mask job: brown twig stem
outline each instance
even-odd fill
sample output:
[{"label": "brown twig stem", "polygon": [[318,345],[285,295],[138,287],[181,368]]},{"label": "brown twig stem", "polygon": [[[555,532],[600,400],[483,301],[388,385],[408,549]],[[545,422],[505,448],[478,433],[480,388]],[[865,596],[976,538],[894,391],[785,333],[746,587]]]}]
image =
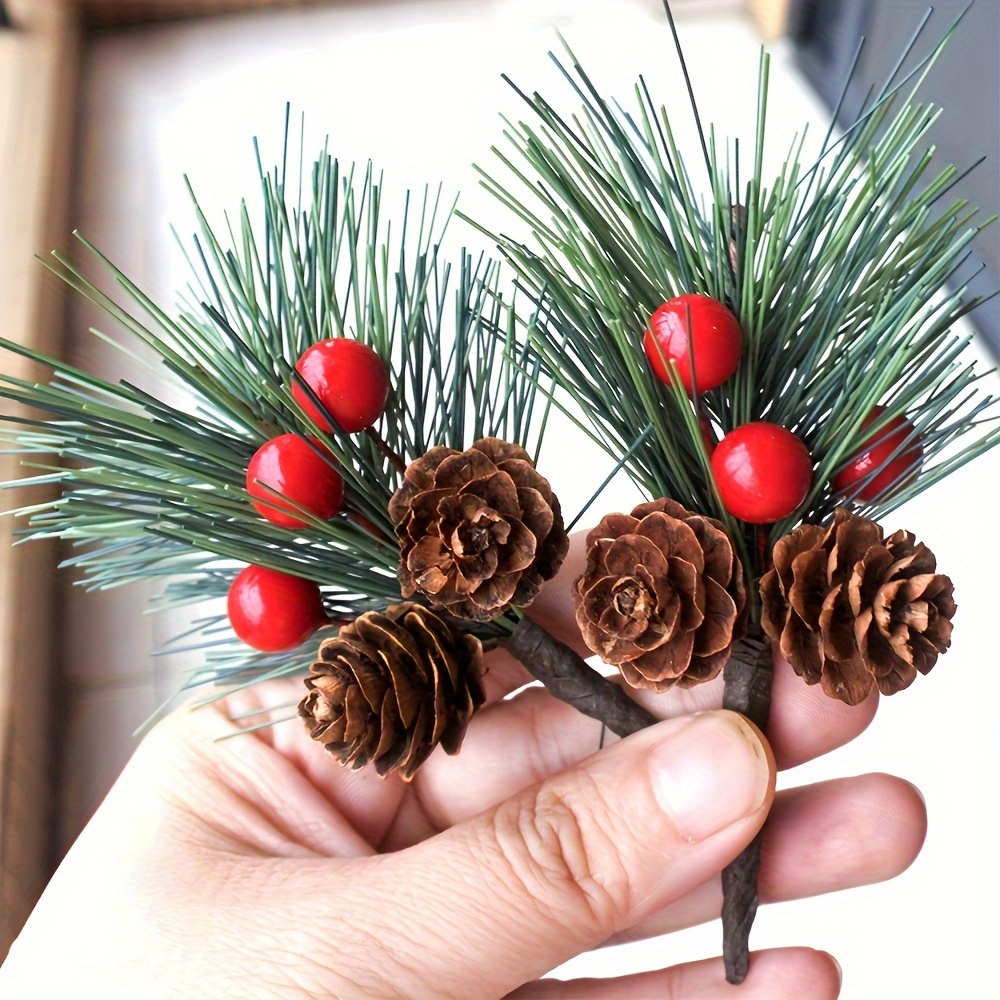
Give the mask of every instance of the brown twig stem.
[{"label": "brown twig stem", "polygon": [[[754,840],[722,872],[723,898],[722,918],[723,926],[723,950],[727,982],[736,985],[744,981],[749,967],[749,936],[758,905],[758,877],[760,864],[762,835],[758,833]],[[741,713],[762,731],[766,729],[769,716],[773,670],[771,649],[757,625],[751,628],[751,634],[736,645],[725,669],[723,707]]]},{"label": "brown twig stem", "polygon": [[557,640],[542,627],[525,617],[518,622],[506,644],[507,649],[556,697],[571,705],[583,714],[601,721],[615,734],[624,737],[655,723],[658,719],[632,700],[623,689],[605,678],[586,664],[585,660],[571,648]]},{"label": "brown twig stem", "polygon": [[[508,650],[556,697],[568,703],[584,714],[600,721],[613,732],[624,737],[655,723],[657,718],[633,701],[624,690],[588,666],[581,656],[525,616],[519,622],[505,643]],[[727,981],[738,985],[745,979],[749,965],[749,933],[757,910],[761,839],[759,835],[723,872],[723,947]],[[723,707],[741,713],[762,730],[767,727],[773,671],[771,650],[758,627],[754,626],[747,637],[736,644],[725,670]]]},{"label": "brown twig stem", "polygon": [[407,466],[404,460],[392,449],[372,426],[365,429],[365,434],[374,441],[380,452],[393,466],[400,474],[405,474]]},{"label": "brown twig stem", "polygon": [[395,544],[395,540],[391,538],[382,531],[371,521],[363,515],[354,510],[349,509],[345,513],[346,517],[380,542]]}]

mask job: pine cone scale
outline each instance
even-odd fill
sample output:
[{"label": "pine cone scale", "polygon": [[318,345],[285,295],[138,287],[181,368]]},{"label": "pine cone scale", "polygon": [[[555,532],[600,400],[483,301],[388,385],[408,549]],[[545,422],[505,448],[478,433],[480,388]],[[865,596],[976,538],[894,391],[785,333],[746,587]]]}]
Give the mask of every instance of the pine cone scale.
[{"label": "pine cone scale", "polygon": [[544,582],[554,576],[569,547],[557,499],[521,447],[486,437],[464,452],[435,447],[407,468],[402,485],[390,502],[389,509],[400,545],[400,583],[403,596],[409,598],[419,594],[457,617],[485,622],[516,606],[526,606],[537,594]]},{"label": "pine cone scale", "polygon": [[718,581],[708,576],[705,581],[705,608],[703,624],[697,631],[694,655],[704,657],[719,653],[727,649],[731,644],[738,613],[735,601]]},{"label": "pine cone scale", "polygon": [[866,675],[859,657],[851,661],[840,662],[828,660],[824,665],[822,673],[821,686],[825,694],[842,701],[851,706],[858,705],[867,698],[871,690],[871,682]]},{"label": "pine cone scale", "polygon": [[782,655],[809,684],[818,683],[822,677],[824,660],[821,636],[811,630],[797,616],[788,620],[778,634],[779,649]]},{"label": "pine cone scale", "polygon": [[839,583],[825,596],[818,619],[818,625],[826,653],[832,660],[843,662],[854,660],[857,655],[857,646],[854,631],[855,616],[851,608],[846,586]]},{"label": "pine cone scale", "polygon": [[538,542],[544,542],[545,534],[538,533],[520,520],[512,518],[507,524],[507,531],[497,537],[497,543],[507,547],[508,552],[503,562],[504,569],[511,574],[522,574],[536,562]]},{"label": "pine cone scale", "polygon": [[874,613],[871,608],[866,608],[856,617],[855,632],[858,647],[863,659],[877,677],[887,675],[896,669],[905,669],[907,665],[905,660],[900,660],[883,632],[873,625]]},{"label": "pine cone scale", "polygon": [[635,528],[635,536],[648,538],[654,548],[670,560],[679,559],[691,566],[695,574],[699,576],[705,572],[705,554],[694,531],[685,522],[675,520],[660,512],[654,512],[641,520]]},{"label": "pine cone scale", "polygon": [[[497,472],[497,466],[483,453],[475,448],[464,452],[451,454],[444,458],[435,472],[434,481],[437,487],[447,489],[467,489],[470,483],[475,482],[477,487],[483,488],[489,478]],[[497,485],[502,491],[502,484]]]},{"label": "pine cone scale", "polygon": [[763,576],[760,581],[762,627],[765,633],[772,637],[781,637],[785,624],[786,615],[784,607],[785,596],[782,590],[781,579],[776,569],[772,569]]},{"label": "pine cone scale", "polygon": [[888,549],[882,546],[873,546],[856,564],[849,585],[849,590],[852,610],[855,615],[859,615],[863,608],[871,608],[883,580],[887,578],[894,561],[892,555]]},{"label": "pine cone scale", "polygon": [[[357,700],[355,704],[348,702],[347,709],[356,708],[356,713],[348,715],[348,723],[360,720],[363,716],[363,709],[366,705],[368,710],[379,711],[384,699],[387,686],[385,679],[362,658],[350,656],[344,658],[350,669],[357,686],[357,694],[364,699],[364,707]],[[341,677],[342,681],[348,679]]]},{"label": "pine cone scale", "polygon": [[829,551],[830,570],[835,573],[837,565],[852,568],[874,547],[880,547],[883,542],[883,531],[876,523],[865,518],[841,519],[834,528],[834,543]]},{"label": "pine cone scale", "polygon": [[669,577],[669,565],[666,555],[649,539],[637,534],[631,534],[611,541],[604,552],[604,569],[607,575],[616,578],[631,574],[637,565],[644,566],[655,579]]},{"label": "pine cone scale", "polygon": [[588,536],[587,568],[573,589],[577,621],[586,645],[608,663],[618,667],[626,683],[634,687],[662,691],[674,685],[688,686],[716,676],[727,660],[734,641],[740,637],[746,596],[741,567],[720,524],[687,511],[672,500],[665,499],[637,506],[630,514],[608,514]]},{"label": "pine cone scale", "polygon": [[550,499],[538,489],[529,487],[519,487],[517,491],[517,497],[521,520],[534,536],[541,542],[546,539],[555,526],[556,519],[552,502],[554,496]]},{"label": "pine cone scale", "polygon": [[489,619],[503,613],[506,609],[513,605],[517,596],[520,578],[516,572],[500,575],[495,575],[491,578],[482,582],[475,592],[475,602],[482,613],[479,617]]},{"label": "pine cone scale", "polygon": [[918,672],[928,673],[939,655],[949,649],[955,605],[951,580],[936,572],[935,556],[909,532],[898,532],[887,538],[876,523],[840,508],[828,530],[813,526],[799,527],[774,547],[774,566],[761,581],[762,625],[767,634],[778,641],[783,655],[808,683],[821,682],[825,692],[850,704],[858,704],[876,687],[884,694],[892,694],[910,685]]},{"label": "pine cone scale", "polygon": [[306,683],[308,690],[298,709],[313,737],[341,762],[357,768],[373,761],[380,775],[396,771],[408,781],[437,744],[450,753],[457,752],[471,717],[484,702],[482,645],[476,637],[459,632],[432,611],[420,605],[405,602],[381,612],[368,612],[340,630],[337,636],[324,642]]},{"label": "pine cone scale", "polygon": [[666,678],[675,680],[683,676],[688,669],[693,656],[695,639],[694,634],[689,632],[672,642],[662,644],[623,665],[633,670],[647,682],[660,681]]},{"label": "pine cone scale", "polygon": [[787,598],[792,607],[802,620],[813,630],[818,629],[822,605],[829,587],[828,576],[828,556],[822,549],[813,549],[799,554],[792,560],[791,566],[794,583],[788,588]]},{"label": "pine cone scale", "polygon": [[733,577],[733,568],[734,554],[731,542],[726,534],[704,517],[695,516],[688,519],[686,523],[695,534],[704,562],[704,574],[724,587]]},{"label": "pine cone scale", "polygon": [[705,586],[701,575],[691,563],[679,558],[670,558],[669,563],[669,580],[675,594],[679,595],[681,612],[679,628],[686,632],[697,630],[705,621]]},{"label": "pine cone scale", "polygon": [[776,543],[773,552],[773,566],[781,581],[788,579],[790,573],[793,560],[802,553],[808,551],[821,543],[825,535],[825,531],[822,527],[814,525],[802,525]]}]

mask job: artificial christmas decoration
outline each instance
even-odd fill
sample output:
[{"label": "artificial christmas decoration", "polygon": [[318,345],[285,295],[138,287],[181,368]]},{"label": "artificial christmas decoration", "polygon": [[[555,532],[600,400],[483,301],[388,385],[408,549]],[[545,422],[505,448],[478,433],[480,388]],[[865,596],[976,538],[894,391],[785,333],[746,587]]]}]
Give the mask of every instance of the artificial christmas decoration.
[{"label": "artificial christmas decoration", "polygon": [[[723,705],[768,728],[774,643],[806,681],[849,703],[905,687],[949,647],[955,601],[930,552],[905,531],[885,537],[876,521],[1000,441],[993,407],[951,326],[978,303],[948,286],[974,234],[965,202],[945,200],[955,168],[931,176],[923,143],[936,113],[903,89],[932,62],[938,48],[872,92],[856,123],[808,159],[799,140],[773,183],[763,176],[768,60],[762,57],[753,165],[696,119],[700,148],[692,158],[678,149],[670,115],[640,78],[632,106],[604,97],[579,65],[558,66],[584,104],[564,112],[532,89],[521,92],[532,120],[508,124],[499,177],[482,168],[483,181],[511,217],[495,241],[517,283],[511,296],[499,265],[463,255],[452,268],[439,245],[450,215],[426,192],[417,219],[389,229],[380,215],[384,194],[373,170],[344,169],[324,151],[302,184],[293,166],[261,173],[262,218],[241,210],[239,229],[220,239],[198,205],[197,293],[172,317],[84,239],[81,244],[116,289],[112,297],[58,253],[52,268],[158,357],[189,399],[182,407],[128,381],[99,378],[6,341],[3,346],[52,368],[47,384],[0,376],[0,395],[47,415],[3,436],[38,472],[19,485],[61,485],[60,497],[24,509],[26,537],[67,539],[90,587],[167,577],[166,605],[228,596],[228,612],[200,617],[185,642],[203,641],[206,661],[192,682],[213,685],[209,699],[244,684],[311,669],[299,714],[334,759],[408,781],[437,746],[454,753],[481,702],[485,653],[502,645],[555,695],[624,737],[656,721],[628,692],[706,683],[723,672]],[[530,618],[530,604],[567,554],[561,504],[537,464],[551,408],[570,414],[607,453],[612,475],[623,470],[649,502],[599,520],[576,592],[578,622],[589,647],[619,669],[626,683],[614,684]],[[731,983],[747,976],[762,834],[723,871],[723,951]],[[316,629],[335,622],[339,629],[315,657]]]},{"label": "artificial christmas decoration", "polygon": [[[1,392],[20,402],[34,401],[58,417],[7,436],[28,457],[58,453],[74,461],[56,474],[64,489],[53,504],[32,510],[27,535],[60,536],[85,548],[73,559],[94,587],[167,575],[166,604],[226,597],[226,612],[201,615],[184,641],[205,644],[205,663],[191,683],[215,685],[210,701],[236,685],[302,672],[315,657],[316,630],[400,605],[406,573],[390,502],[412,533],[437,530],[455,561],[455,592],[465,596],[436,618],[462,637],[456,648],[470,649],[472,642],[533,648],[529,668],[555,687],[591,683],[586,663],[522,614],[542,583],[555,573],[568,545],[557,498],[534,466],[549,409],[547,381],[517,336],[518,315],[504,297],[497,264],[463,257],[455,268],[440,258],[437,242],[448,222],[428,192],[402,243],[390,242],[372,169],[359,176],[323,152],[313,167],[309,211],[294,206],[280,171],[261,173],[264,214],[259,238],[247,211],[230,247],[222,244],[196,202],[203,274],[193,284],[220,292],[212,302],[190,302],[176,320],[152,304],[121,271],[84,240],[83,246],[133,305],[156,319],[148,329],[56,253],[54,269],[165,358],[191,398],[183,407],[157,400],[146,388],[87,375],[56,359],[32,355],[57,372],[51,384],[29,387],[7,378]],[[599,716],[615,705],[614,732],[635,731],[652,717],[603,679],[590,713]],[[441,486],[440,509],[420,494],[418,469],[446,478],[465,461],[433,461],[472,452],[466,481]],[[410,777],[440,735],[419,725],[397,770]],[[258,244],[267,239],[269,267],[259,274]],[[384,281],[380,261],[397,261],[391,280]],[[445,745],[457,745],[456,724],[449,723]],[[295,280],[299,274],[324,275],[324,283]],[[474,670],[463,683],[475,702]],[[427,642],[441,631],[435,626],[419,633]],[[21,483],[50,482],[49,473]],[[430,622],[414,611],[405,620]]]},{"label": "artificial christmas decoration", "polygon": [[636,507],[630,515],[608,514],[588,536],[587,569],[575,586],[576,615],[582,636],[590,649],[608,663],[618,666],[626,683],[633,687],[663,692],[675,684],[685,687],[716,677],[728,661],[734,640],[741,639],[746,598],[742,567],[720,522],[695,514],[666,498]]},{"label": "artificial christmas decoration", "polygon": [[462,453],[445,447],[434,448],[407,467],[402,486],[388,504],[401,546],[400,579],[404,598],[418,594],[460,618],[487,622],[515,606],[524,607],[534,599],[543,583],[555,575],[569,547],[558,500],[523,448],[494,438],[484,438]]},{"label": "artificial christmas decoration", "polygon": [[780,426],[764,421],[756,421],[738,427],[726,435],[711,454],[711,464],[716,484],[726,509],[736,518],[753,524],[767,524],[786,518],[800,507],[808,494],[812,481],[812,460],[803,442]]},{"label": "artificial christmas decoration", "polygon": [[405,781],[412,778],[421,764],[439,743],[448,754],[457,754],[470,719],[484,701],[482,644],[476,637],[462,633],[426,607],[408,602],[388,607],[384,612],[367,612],[339,630],[338,636],[323,641],[306,683],[308,690],[298,709],[313,737],[341,762],[357,769],[371,762],[379,774],[398,773]]},{"label": "artificial christmas decoration", "polygon": [[875,425],[880,426],[856,453],[850,456],[847,465],[834,477],[833,486],[837,492],[865,502],[871,502],[903,485],[916,474],[923,452],[912,424],[903,416],[899,415],[883,423],[886,407],[876,406],[868,414],[862,424],[862,430],[867,430]]},{"label": "artificial christmas decoration", "polygon": [[[854,125],[828,134],[813,157],[798,138],[774,181],[763,176],[769,56],[762,53],[755,148],[749,163],[741,155],[747,147],[704,127],[668,3],[666,9],[700,140],[693,156],[677,148],[674,103],[659,107],[641,77],[631,103],[606,97],[568,49],[569,65],[554,57],[562,77],[572,83],[573,107],[566,108],[533,87],[517,89],[529,113],[508,127],[495,169],[481,168],[485,186],[523,224],[489,231],[541,309],[525,332],[540,366],[575,409],[589,418],[593,438],[648,498],[666,497],[722,525],[745,572],[749,597],[745,637],[734,643],[724,673],[724,706],[743,713],[766,732],[770,705],[771,647],[762,625],[759,582],[771,570],[773,546],[802,523],[826,524],[847,498],[868,518],[880,518],[999,442],[1000,435],[987,416],[995,401],[977,390],[978,371],[958,358],[969,337],[951,326],[979,303],[948,284],[975,233],[965,201],[944,198],[958,171],[951,166],[933,176],[924,141],[937,112],[916,102],[911,88],[945,43],[909,63],[918,35],[898,63],[912,68],[873,88]],[[663,303],[683,296],[708,296],[737,317],[743,341],[736,370],[714,388],[688,393],[682,378],[665,383],[653,369],[648,320]],[[931,657],[920,630],[925,614],[936,622],[931,648],[942,643],[949,619],[945,583],[907,582],[855,613],[854,632],[870,649],[893,635],[905,663]],[[760,837],[723,872],[724,954],[729,981],[741,983],[749,967],[748,937],[757,904]],[[879,443],[871,441],[902,418],[910,425],[904,441],[844,495],[834,478]],[[885,484],[878,478],[896,458],[917,451],[923,453]],[[864,423],[879,400],[886,407],[876,423]],[[693,340],[693,316],[685,310],[688,336]]]},{"label": "artificial christmas decoration", "polygon": [[320,520],[328,520],[338,513],[343,503],[344,491],[343,479],[333,466],[332,458],[324,457],[321,445],[294,434],[286,434],[268,441],[257,450],[249,463],[246,476],[248,493],[258,501],[253,504],[260,515],[275,524],[290,528],[302,528],[306,523],[297,515],[300,508]]},{"label": "artificial christmas decoration", "polygon": [[383,362],[369,346],[350,338],[338,337],[322,341],[306,349],[295,365],[298,378],[292,383],[292,395],[317,427],[326,432],[332,431],[333,427],[328,417],[332,416],[341,429],[349,433],[363,430],[376,422],[384,411],[389,390],[389,375]]},{"label": "artificial christmas decoration", "polygon": [[882,527],[841,507],[829,528],[806,524],[798,528],[774,545],[773,568],[761,578],[762,626],[798,674],[811,684],[820,683],[826,693],[851,705],[862,702],[876,686],[881,693],[889,696],[909,686],[918,672],[926,674],[951,644],[952,620],[956,610],[950,578],[937,573],[934,554],[907,532],[899,531],[885,539]]},{"label": "artificial christmas decoration", "polygon": [[702,394],[721,385],[733,375],[738,367],[742,345],[742,335],[738,320],[726,306],[708,296],[692,294],[675,297],[662,305],[652,314],[643,340],[644,350],[657,377],[666,384],[670,384],[669,362],[675,362],[677,373],[687,392]]},{"label": "artificial christmas decoration", "polygon": [[296,648],[313,635],[327,620],[318,586],[305,579],[258,566],[248,566],[237,575],[230,585],[227,600],[228,618],[236,635],[249,646],[260,651],[277,652]]}]

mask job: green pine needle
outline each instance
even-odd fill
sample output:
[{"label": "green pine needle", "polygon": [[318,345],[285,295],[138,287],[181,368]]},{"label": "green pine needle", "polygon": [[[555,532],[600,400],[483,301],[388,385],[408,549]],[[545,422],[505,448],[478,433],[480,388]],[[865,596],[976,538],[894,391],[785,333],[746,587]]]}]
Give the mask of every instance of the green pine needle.
[{"label": "green pine needle", "polygon": [[[832,124],[816,163],[801,162],[803,136],[796,139],[780,174],[768,187],[762,175],[770,59],[762,52],[755,148],[750,176],[741,168],[738,142],[721,146],[713,128],[703,133],[704,157],[694,157],[712,199],[706,204],[675,140],[669,111],[655,103],[643,78],[636,85],[630,111],[602,96],[567,46],[568,67],[551,57],[579,103],[571,115],[538,94],[519,93],[531,109],[529,121],[505,121],[506,149],[494,148],[500,169],[479,169],[482,183],[531,233],[527,238],[488,231],[538,309],[526,337],[542,371],[590,419],[592,436],[650,498],[665,496],[726,521],[748,564],[760,573],[756,529],[736,522],[722,507],[702,442],[699,417],[705,416],[722,435],[751,420],[780,423],[803,439],[815,460],[814,489],[795,514],[770,527],[771,544],[802,520],[823,522],[843,500],[828,485],[857,449],[902,414],[915,431],[870,478],[919,440],[925,454],[919,475],[859,510],[880,518],[1000,441],[996,400],[978,390],[981,373],[960,357],[969,340],[952,326],[980,302],[949,286],[981,226],[963,200],[945,201],[959,174],[954,166],[933,173],[926,135],[939,111],[915,102],[912,94],[948,37],[904,79],[897,81],[898,67],[855,124],[834,142]],[[650,314],[667,298],[696,291],[726,302],[740,318],[745,344],[740,369],[728,383],[692,401],[678,382],[666,387],[655,379],[641,345]],[[863,420],[877,403],[887,407],[883,419],[863,430]]]},{"label": "green pine needle", "polygon": [[[245,201],[223,229],[213,228],[191,190],[198,230],[187,253],[192,280],[177,315],[160,307],[81,235],[80,243],[118,290],[115,297],[90,282],[70,260],[56,253],[51,268],[159,359],[146,387],[106,380],[5,340],[0,346],[51,367],[52,380],[37,385],[0,374],[0,396],[49,415],[0,432],[0,439],[22,457],[30,476],[7,486],[59,486],[59,497],[15,511],[28,520],[19,539],[59,538],[78,550],[64,562],[81,572],[83,586],[99,590],[157,578],[167,584],[156,608],[179,607],[216,599],[217,611],[205,614],[172,648],[204,650],[204,662],[188,683],[238,685],[301,670],[315,652],[315,639],[289,654],[256,654],[237,640],[228,625],[222,600],[241,565],[251,563],[313,580],[321,585],[327,612],[335,622],[399,601],[398,550],[386,505],[400,483],[399,467],[441,444],[463,449],[480,436],[498,436],[537,453],[548,405],[536,402],[541,364],[519,345],[513,304],[503,300],[497,263],[462,254],[454,275],[439,251],[453,209],[437,190],[406,206],[398,234],[382,218],[382,183],[371,168],[345,170],[323,149],[304,185],[291,183],[299,165],[288,165],[286,129],[285,167],[260,173],[262,210],[256,220]],[[323,433],[291,396],[295,362],[306,348],[324,338],[350,336],[369,344],[390,365],[392,391],[376,434]],[[345,513],[326,523],[304,513],[305,528],[291,530],[269,523],[252,508],[244,483],[248,461],[265,440],[287,431],[312,436],[326,448],[346,482]],[[95,330],[93,334],[136,359],[132,344]],[[163,400],[163,375],[171,384],[170,399],[182,388],[186,400],[176,405]],[[475,626],[485,639],[500,633],[502,626]]]}]

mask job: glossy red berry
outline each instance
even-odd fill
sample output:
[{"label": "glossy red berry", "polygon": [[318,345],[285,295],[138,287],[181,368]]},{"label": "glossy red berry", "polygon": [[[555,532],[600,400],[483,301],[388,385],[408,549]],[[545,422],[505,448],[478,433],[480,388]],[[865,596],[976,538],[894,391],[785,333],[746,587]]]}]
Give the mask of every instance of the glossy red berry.
[{"label": "glossy red berry", "polygon": [[[389,390],[389,375],[385,364],[372,349],[356,340],[345,338],[334,338],[315,344],[303,353],[296,364],[296,370],[340,427],[349,434],[364,429],[378,420],[385,408]],[[292,395],[317,427],[328,432],[334,430],[330,420],[314,403],[309,394],[297,380],[292,380]]]},{"label": "glossy red berry", "polygon": [[[702,393],[719,386],[734,374],[739,364],[742,347],[742,333],[738,319],[725,305],[706,295],[688,294],[666,301],[652,314],[644,339],[644,349],[655,374],[664,384],[670,384],[667,361],[673,360],[677,365],[678,374],[688,393],[692,394],[692,384]],[[694,350],[694,378],[689,347],[689,315],[690,319],[690,344]]]},{"label": "glossy red berry", "polygon": [[228,595],[228,614],[233,630],[244,643],[258,650],[272,652],[295,648],[327,622],[318,585],[310,581],[258,566],[249,566],[238,574],[231,585]]},{"label": "glossy red berry", "polygon": [[[872,435],[852,457],[834,479],[834,488],[838,493],[849,494],[861,501],[870,502],[900,486],[915,474],[923,458],[923,450],[919,442],[912,439],[914,427],[904,416],[897,416]],[[866,429],[883,417],[886,407],[874,406],[863,422],[862,429]],[[883,466],[885,466],[856,492],[853,486]],[[906,450],[893,457],[909,438],[910,442]]]},{"label": "glossy red berry", "polygon": [[712,455],[712,468],[723,502],[730,513],[741,520],[756,524],[771,523],[792,514],[807,497],[812,481],[812,458],[801,440],[780,426],[766,422],[753,422],[737,428],[725,436]]},{"label": "glossy red berry", "polygon": [[[246,487],[251,496],[260,501],[252,504],[262,516],[273,523],[287,528],[300,528],[306,526],[293,504],[307,510],[320,520],[329,520],[341,509],[344,495],[343,478],[309,441],[297,435],[286,433],[267,442],[251,457],[246,476]],[[271,489],[293,503],[284,505]],[[274,503],[281,504],[282,509],[275,509]]]}]

